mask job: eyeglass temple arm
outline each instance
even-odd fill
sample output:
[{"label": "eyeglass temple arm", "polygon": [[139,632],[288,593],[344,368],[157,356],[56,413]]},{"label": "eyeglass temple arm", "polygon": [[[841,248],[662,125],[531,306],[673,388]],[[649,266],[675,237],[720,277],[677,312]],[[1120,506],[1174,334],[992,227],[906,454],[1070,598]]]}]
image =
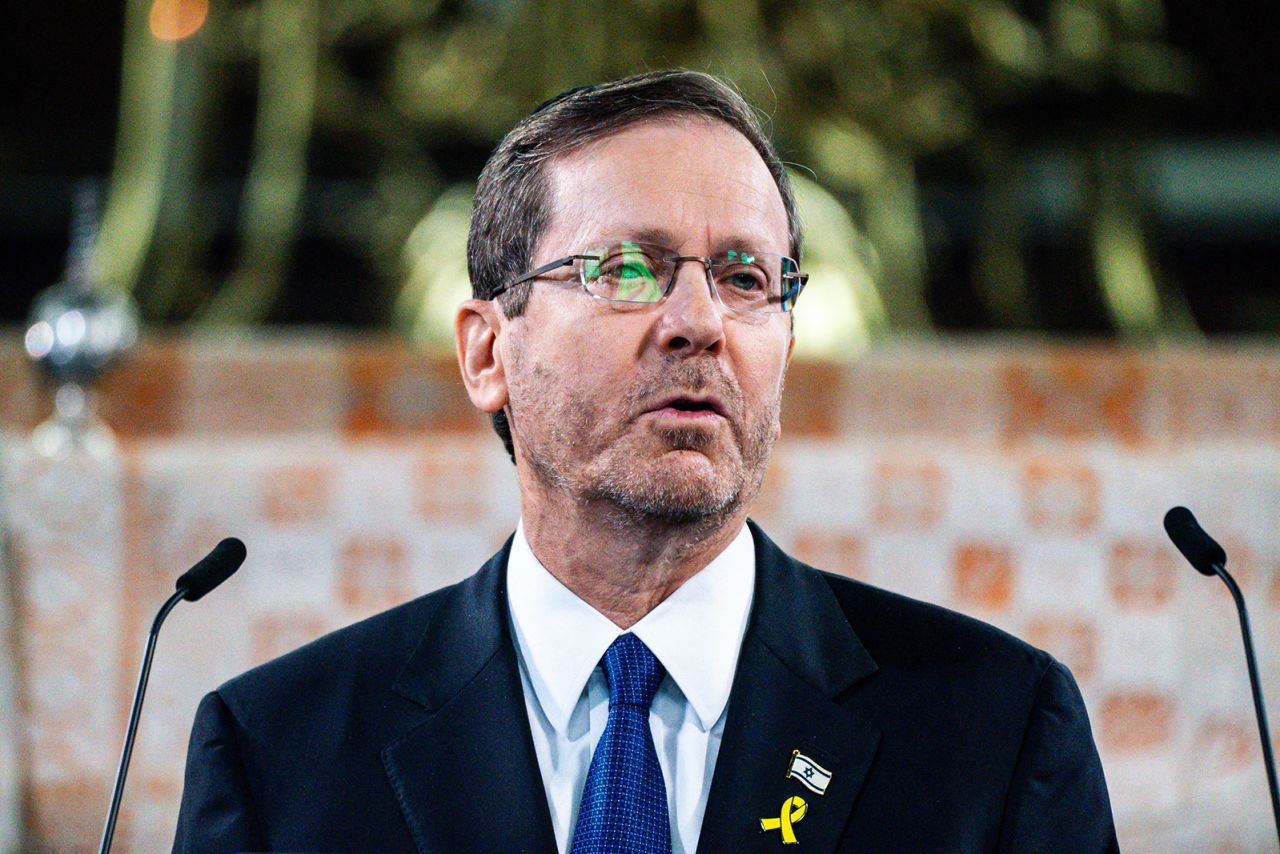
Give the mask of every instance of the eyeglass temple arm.
[{"label": "eyeglass temple arm", "polygon": [[541,277],[547,273],[570,265],[579,260],[599,260],[599,256],[589,255],[573,255],[557,259],[524,274],[506,285],[501,285],[491,293],[490,299],[494,298],[524,282]]},{"label": "eyeglass temple arm", "polygon": [[784,282],[789,283],[780,295],[780,304],[784,312],[789,311],[794,305],[796,300],[804,288],[809,277],[807,273],[784,273],[782,277]]}]

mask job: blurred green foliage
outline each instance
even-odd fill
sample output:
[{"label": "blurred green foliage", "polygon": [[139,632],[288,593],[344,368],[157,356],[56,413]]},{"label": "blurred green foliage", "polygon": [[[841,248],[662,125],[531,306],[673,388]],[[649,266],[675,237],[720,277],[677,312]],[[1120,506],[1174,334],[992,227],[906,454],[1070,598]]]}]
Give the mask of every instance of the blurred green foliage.
[{"label": "blurred green foliage", "polygon": [[[177,44],[153,40],[142,24],[149,0],[130,0],[119,151],[99,254],[111,282],[135,292],[149,318],[256,322],[271,316],[297,235],[316,140],[326,140],[359,188],[359,215],[326,224],[368,254],[386,320],[426,333],[423,317],[441,311],[438,289],[421,265],[420,247],[460,247],[457,234],[424,235],[423,229],[463,229],[467,180],[452,159],[461,147],[484,152],[537,103],[571,86],[660,67],[699,68],[729,79],[768,116],[783,155],[818,185],[816,211],[831,198],[849,214],[851,228],[815,228],[814,256],[851,253],[866,274],[828,285],[850,289],[856,339],[929,328],[919,173],[922,162],[948,158],[974,182],[980,204],[974,229],[973,283],[987,310],[1009,327],[1035,326],[1025,258],[1027,219],[1020,154],[1030,145],[1065,151],[1085,204],[1075,215],[1091,251],[1095,285],[1117,331],[1144,336],[1189,328],[1177,297],[1161,290],[1146,242],[1142,187],[1132,179],[1135,147],[1156,129],[1168,104],[1195,91],[1195,69],[1165,42],[1161,0],[787,0],[534,0],[530,2],[414,0],[256,0],[215,11],[198,35]],[[198,193],[213,143],[231,131],[225,104],[247,90],[256,104],[236,223],[238,248],[229,269],[211,270],[209,214]],[[433,265],[451,273],[440,287],[457,287],[458,260]]]}]

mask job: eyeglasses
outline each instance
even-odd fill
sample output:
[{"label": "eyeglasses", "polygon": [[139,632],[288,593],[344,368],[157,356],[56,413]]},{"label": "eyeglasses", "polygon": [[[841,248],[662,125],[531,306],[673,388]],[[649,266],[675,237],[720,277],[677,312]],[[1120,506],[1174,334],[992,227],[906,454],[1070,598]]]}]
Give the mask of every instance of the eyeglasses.
[{"label": "eyeglasses", "polygon": [[589,249],[584,253],[560,258],[526,273],[493,293],[491,299],[524,282],[539,278],[557,269],[577,265],[581,285],[593,298],[620,303],[655,304],[664,301],[672,291],[680,264],[694,260],[703,264],[710,289],[724,309],[737,314],[759,314],[791,311],[809,276],[799,272],[797,262],[789,257],[775,254],[731,249],[713,256],[682,256],[663,246],[633,241],[614,241]]}]

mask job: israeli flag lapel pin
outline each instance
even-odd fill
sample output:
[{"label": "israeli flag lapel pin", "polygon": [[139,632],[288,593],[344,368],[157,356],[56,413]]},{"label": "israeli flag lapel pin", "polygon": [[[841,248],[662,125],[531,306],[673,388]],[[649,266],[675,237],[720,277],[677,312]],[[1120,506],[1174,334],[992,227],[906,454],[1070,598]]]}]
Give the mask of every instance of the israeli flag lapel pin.
[{"label": "israeli flag lapel pin", "polygon": [[824,795],[832,779],[832,773],[807,756],[796,749],[793,753],[787,769],[786,777],[793,778],[813,792],[819,795]]}]

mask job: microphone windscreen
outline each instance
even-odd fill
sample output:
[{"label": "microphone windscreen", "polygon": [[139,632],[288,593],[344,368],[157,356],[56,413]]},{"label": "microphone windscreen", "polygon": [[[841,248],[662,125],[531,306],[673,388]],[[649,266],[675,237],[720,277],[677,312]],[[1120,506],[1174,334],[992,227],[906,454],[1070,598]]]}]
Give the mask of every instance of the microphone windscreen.
[{"label": "microphone windscreen", "polygon": [[187,591],[183,599],[189,601],[196,601],[228,579],[240,566],[246,558],[246,547],[238,538],[224,538],[212,551],[192,567],[177,580],[175,589]]},{"label": "microphone windscreen", "polygon": [[1214,564],[1225,565],[1227,559],[1224,549],[1200,527],[1193,514],[1185,507],[1178,506],[1169,510],[1164,518],[1164,527],[1172,542],[1189,562],[1200,572],[1207,576],[1215,575]]}]

